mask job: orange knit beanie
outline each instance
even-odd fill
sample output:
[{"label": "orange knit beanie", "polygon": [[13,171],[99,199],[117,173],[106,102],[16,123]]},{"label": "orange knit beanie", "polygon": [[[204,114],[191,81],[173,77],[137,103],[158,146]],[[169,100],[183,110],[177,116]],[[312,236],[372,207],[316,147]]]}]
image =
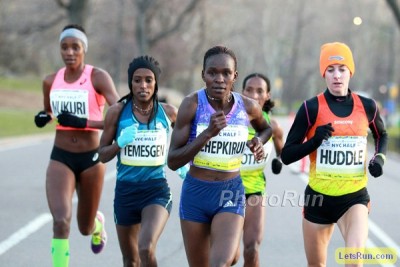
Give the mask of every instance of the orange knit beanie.
[{"label": "orange knit beanie", "polygon": [[320,72],[322,77],[325,77],[325,72],[328,66],[333,64],[337,64],[346,65],[350,71],[353,77],[355,70],[355,65],[353,59],[352,53],[350,49],[346,44],[338,42],[334,42],[332,43],[326,43],[321,46],[320,63]]}]

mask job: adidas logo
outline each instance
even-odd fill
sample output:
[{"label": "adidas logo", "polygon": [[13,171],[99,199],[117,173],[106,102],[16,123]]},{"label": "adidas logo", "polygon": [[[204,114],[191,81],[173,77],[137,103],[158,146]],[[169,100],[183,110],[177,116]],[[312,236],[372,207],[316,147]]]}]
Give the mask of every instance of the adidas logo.
[{"label": "adidas logo", "polygon": [[225,203],[223,207],[225,208],[228,207],[235,207],[236,206],[230,199],[229,201]]}]

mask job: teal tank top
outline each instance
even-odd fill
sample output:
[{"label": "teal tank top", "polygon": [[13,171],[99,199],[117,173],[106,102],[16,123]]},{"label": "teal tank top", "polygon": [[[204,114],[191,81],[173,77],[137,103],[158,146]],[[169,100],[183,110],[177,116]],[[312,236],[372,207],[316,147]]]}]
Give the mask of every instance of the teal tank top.
[{"label": "teal tank top", "polygon": [[118,137],[123,129],[134,124],[138,125],[138,131],[133,142],[122,149],[117,155],[117,180],[124,181],[139,182],[153,179],[166,178],[165,169],[167,154],[168,138],[171,123],[161,104],[158,102],[158,110],[155,116],[149,124],[149,129],[147,124],[138,121],[132,112],[132,101],[129,101],[124,107],[121,113],[116,134]]}]

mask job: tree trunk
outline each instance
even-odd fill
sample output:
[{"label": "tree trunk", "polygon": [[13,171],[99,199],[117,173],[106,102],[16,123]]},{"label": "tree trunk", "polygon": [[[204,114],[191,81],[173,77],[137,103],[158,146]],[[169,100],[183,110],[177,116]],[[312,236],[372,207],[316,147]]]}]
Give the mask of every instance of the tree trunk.
[{"label": "tree trunk", "polygon": [[88,17],[89,4],[89,0],[71,0],[68,5],[61,0],[55,0],[58,5],[66,10],[68,15],[69,23],[74,24],[78,24],[84,27],[86,26],[87,17]]}]

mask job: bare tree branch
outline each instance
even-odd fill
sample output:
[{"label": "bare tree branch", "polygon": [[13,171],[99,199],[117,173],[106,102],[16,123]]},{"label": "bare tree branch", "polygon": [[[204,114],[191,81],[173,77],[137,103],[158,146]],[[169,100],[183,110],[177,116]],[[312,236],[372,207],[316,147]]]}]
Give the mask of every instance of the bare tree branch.
[{"label": "bare tree branch", "polygon": [[68,4],[63,2],[62,0],[55,0],[56,3],[63,9],[67,12],[69,22],[71,23],[78,24],[85,26],[87,18],[89,3],[90,0],[70,0]]},{"label": "bare tree branch", "polygon": [[56,3],[61,7],[65,9],[67,9],[69,5],[65,3],[61,0],[55,0]]},{"label": "bare tree branch", "polygon": [[137,0],[137,5],[138,5],[140,10],[144,12],[145,12],[156,3],[156,0]]},{"label": "bare tree branch", "polygon": [[399,3],[398,5],[397,0],[386,0],[386,1],[393,13],[397,22],[397,23],[400,28],[400,12]]},{"label": "bare tree branch", "polygon": [[36,32],[40,32],[46,30],[55,26],[56,25],[57,25],[67,17],[65,15],[61,15],[51,19],[47,20],[46,22],[41,24],[35,25],[29,25],[29,27],[27,27],[19,31],[18,30],[18,34],[23,35],[28,35]]},{"label": "bare tree branch", "polygon": [[191,14],[191,13],[201,1],[202,0],[192,0],[186,7],[179,15],[174,24],[168,29],[166,29],[162,31],[151,39],[149,39],[149,43],[150,47],[152,46],[159,41],[164,38],[179,30],[182,24],[184,19],[189,15]]}]

